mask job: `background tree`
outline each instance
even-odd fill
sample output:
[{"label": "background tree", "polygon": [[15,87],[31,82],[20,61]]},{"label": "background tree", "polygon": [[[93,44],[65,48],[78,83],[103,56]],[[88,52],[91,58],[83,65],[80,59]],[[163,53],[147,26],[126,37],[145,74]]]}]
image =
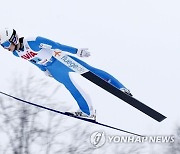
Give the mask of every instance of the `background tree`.
[{"label": "background tree", "polygon": [[[3,149],[3,153],[24,154],[31,154],[34,149],[33,147],[36,147],[35,149],[40,149],[35,146],[37,146],[38,140],[42,140],[41,138],[45,136],[49,139],[49,136],[55,136],[56,130],[50,133],[52,120],[55,116],[55,115],[43,110],[17,101],[10,98],[5,97],[1,97],[0,104],[0,115],[1,123],[0,128],[2,133],[6,134],[6,139],[3,145],[7,145]],[[56,105],[57,109],[59,105],[63,105],[60,102],[52,103],[53,96],[56,94],[56,89],[49,97],[44,91],[45,88],[48,88],[50,85],[46,80],[36,79],[32,76],[25,78],[18,76],[13,79],[11,86],[11,90],[13,95],[22,99],[27,100],[33,102],[39,102],[46,106],[45,102],[52,102],[48,104],[51,108]],[[64,131],[64,127],[56,127],[61,124],[62,116],[56,115],[58,118],[58,123],[52,127],[53,129],[58,128],[59,133],[60,131]],[[47,154],[50,150],[50,144],[47,144],[46,148]],[[44,126],[48,121],[48,129]],[[52,118],[48,119],[48,116]]]},{"label": "background tree", "polygon": [[168,144],[167,150],[166,153],[169,154],[180,154],[180,126],[178,126],[180,125],[176,126],[174,135],[175,139],[175,142],[173,143]]}]

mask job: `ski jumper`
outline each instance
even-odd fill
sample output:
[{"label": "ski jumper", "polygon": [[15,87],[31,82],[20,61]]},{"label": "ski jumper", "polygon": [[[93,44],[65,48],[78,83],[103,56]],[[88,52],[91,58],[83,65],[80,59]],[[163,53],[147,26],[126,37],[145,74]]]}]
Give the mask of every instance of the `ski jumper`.
[{"label": "ski jumper", "polygon": [[[69,75],[69,72],[73,72],[73,70],[72,70],[54,58],[52,54],[52,50],[60,50],[64,51],[68,53],[75,54],[77,53],[77,48],[72,47],[60,44],[51,40],[41,37],[37,37],[33,38],[23,38],[21,43],[23,43],[23,49],[18,50],[14,50],[13,53],[15,56],[20,57],[31,62],[33,64],[40,68],[43,72],[48,70],[54,79],[63,84],[69,91],[76,101],[81,111],[87,114],[88,115],[90,115],[93,109],[91,103],[91,102],[87,95],[83,95],[83,90],[73,81]],[[120,82],[111,75],[99,69],[93,67],[84,62],[77,58],[69,55],[70,57],[88,69],[92,72],[105,80],[113,85],[117,88],[119,89],[121,88],[125,88]]]}]

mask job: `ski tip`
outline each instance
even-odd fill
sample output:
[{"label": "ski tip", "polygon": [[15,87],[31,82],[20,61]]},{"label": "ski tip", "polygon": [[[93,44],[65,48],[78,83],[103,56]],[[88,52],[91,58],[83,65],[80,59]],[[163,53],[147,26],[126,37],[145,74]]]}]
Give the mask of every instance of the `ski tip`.
[{"label": "ski tip", "polygon": [[161,122],[167,118],[168,117],[163,116],[160,118],[156,120],[159,122]]}]

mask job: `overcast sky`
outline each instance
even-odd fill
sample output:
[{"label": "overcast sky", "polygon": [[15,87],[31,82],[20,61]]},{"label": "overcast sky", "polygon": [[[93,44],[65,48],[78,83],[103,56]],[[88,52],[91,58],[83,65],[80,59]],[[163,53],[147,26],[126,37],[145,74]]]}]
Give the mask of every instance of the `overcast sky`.
[{"label": "overcast sky", "polygon": [[[125,86],[129,88],[135,97],[168,117],[164,122],[158,123],[127,104],[84,79],[81,79],[78,75],[74,75],[74,77],[82,87],[90,96],[97,111],[97,120],[118,127],[141,134],[149,135],[150,134],[171,134],[172,130],[180,121],[180,99],[179,94],[180,80],[180,63],[179,59],[180,55],[180,10],[179,8],[180,4],[179,0],[121,0],[54,0],[35,0],[27,1],[19,0],[13,1],[7,0],[1,2],[0,8],[1,12],[1,22],[0,27],[10,27],[16,29],[20,36],[43,36],[63,44],[73,46],[78,48],[83,47],[88,47],[92,55],[90,58],[84,58],[83,60],[96,67],[105,70],[113,75],[121,81]],[[6,51],[1,48],[0,57],[0,68],[1,72],[0,81],[0,90],[9,92],[8,80],[11,80],[14,74],[19,74],[26,75],[30,70],[39,77],[47,78],[39,69],[24,60],[18,59]],[[73,105],[77,105],[65,89],[61,87],[61,94],[56,98],[61,101],[62,99]],[[52,81],[55,86],[58,82]],[[114,134],[119,132],[113,132]]]}]

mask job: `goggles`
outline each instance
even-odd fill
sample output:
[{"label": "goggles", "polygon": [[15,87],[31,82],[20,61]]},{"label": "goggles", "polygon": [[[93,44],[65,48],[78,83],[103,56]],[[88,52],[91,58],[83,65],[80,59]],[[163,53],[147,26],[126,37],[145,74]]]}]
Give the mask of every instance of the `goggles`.
[{"label": "goggles", "polygon": [[13,33],[10,39],[8,40],[13,43],[15,44],[13,45],[17,45],[19,40],[18,37],[18,35],[17,35],[15,30],[13,28]]},{"label": "goggles", "polygon": [[11,42],[10,41],[6,41],[0,45],[2,46],[2,47],[6,49],[7,49],[11,46]]}]

